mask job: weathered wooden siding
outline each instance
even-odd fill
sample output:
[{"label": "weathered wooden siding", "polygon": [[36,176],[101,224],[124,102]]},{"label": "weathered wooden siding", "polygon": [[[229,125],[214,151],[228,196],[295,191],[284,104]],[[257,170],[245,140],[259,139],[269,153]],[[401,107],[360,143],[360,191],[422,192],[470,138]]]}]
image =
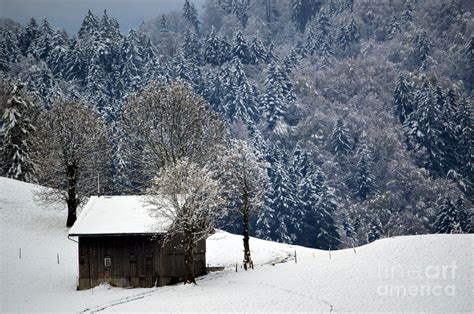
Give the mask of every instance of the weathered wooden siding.
[{"label": "weathered wooden siding", "polygon": [[[148,236],[91,236],[79,238],[79,284],[78,289],[85,289],[93,287],[103,282],[107,282],[114,286],[127,287],[150,287],[156,285],[164,285],[180,281],[184,278],[184,256],[179,244],[180,239],[176,239],[162,247],[160,242],[152,239]],[[195,254],[195,275],[199,276],[205,273],[205,240],[199,242]],[[110,266],[105,265],[105,257],[110,258]]]}]

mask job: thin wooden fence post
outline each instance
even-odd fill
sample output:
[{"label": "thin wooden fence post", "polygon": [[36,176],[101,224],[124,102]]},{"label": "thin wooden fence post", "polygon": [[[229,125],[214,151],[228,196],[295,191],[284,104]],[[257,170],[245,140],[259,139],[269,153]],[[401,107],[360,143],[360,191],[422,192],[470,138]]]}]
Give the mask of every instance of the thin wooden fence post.
[{"label": "thin wooden fence post", "polygon": [[22,257],[21,247],[20,249],[19,247],[19,259],[23,258]]},{"label": "thin wooden fence post", "polygon": [[238,269],[238,263],[236,263],[236,267],[235,270],[237,273]]},{"label": "thin wooden fence post", "polygon": [[59,253],[57,253],[57,262],[59,265],[60,262]]},{"label": "thin wooden fence post", "polygon": [[294,255],[295,263],[297,263],[297,254],[295,249]]},{"label": "thin wooden fence post", "polygon": [[331,248],[329,248],[329,257],[331,260]]}]

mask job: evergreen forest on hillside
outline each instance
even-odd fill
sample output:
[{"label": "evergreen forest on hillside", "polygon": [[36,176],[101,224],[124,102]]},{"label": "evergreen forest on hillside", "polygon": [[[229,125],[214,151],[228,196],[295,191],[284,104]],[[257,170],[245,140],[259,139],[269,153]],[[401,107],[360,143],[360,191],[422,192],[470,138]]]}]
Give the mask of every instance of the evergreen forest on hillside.
[{"label": "evergreen forest on hillside", "polygon": [[[55,112],[57,99],[77,100],[84,106],[56,121],[84,131],[81,141],[91,152],[82,159],[91,165],[81,196],[97,194],[96,177],[99,172],[103,195],[142,194],[149,187],[145,181],[158,175],[140,167],[138,149],[143,146],[125,125],[133,97],[155,81],[165,84],[185,84],[204,99],[210,108],[224,123],[228,138],[246,141],[264,163],[271,185],[260,209],[251,219],[250,233],[258,238],[324,249],[351,247],[389,236],[434,233],[474,233],[473,182],[474,10],[470,0],[404,0],[382,1],[360,0],[207,0],[199,12],[192,1],[184,0],[182,11],[163,14],[124,34],[120,32],[119,21],[105,13],[97,14],[88,11],[77,34],[69,34],[44,20],[31,19],[25,26],[4,17],[0,22],[0,70],[1,142],[0,175],[50,186],[47,177],[38,174],[43,162],[35,151],[50,144],[46,136],[39,136],[41,119]],[[220,221],[220,229],[241,234],[242,222],[231,214]],[[84,123],[85,110],[92,110],[94,123]],[[51,126],[52,135],[60,132]]]}]

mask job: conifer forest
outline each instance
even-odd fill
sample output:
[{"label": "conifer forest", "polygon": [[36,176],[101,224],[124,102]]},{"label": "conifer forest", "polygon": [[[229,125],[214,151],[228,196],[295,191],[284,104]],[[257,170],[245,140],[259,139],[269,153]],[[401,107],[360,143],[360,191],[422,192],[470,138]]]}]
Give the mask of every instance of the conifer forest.
[{"label": "conifer forest", "polygon": [[[474,162],[473,158],[474,50],[474,9],[472,1],[456,0],[205,0],[202,8],[187,0],[182,0],[182,10],[161,14],[124,33],[120,30],[119,21],[107,12],[87,12],[77,33],[68,33],[45,19],[31,18],[25,25],[6,18],[0,19],[0,176],[48,186],[63,193],[51,193],[44,198],[69,196],[67,206],[81,206],[90,195],[134,195],[147,193],[166,164],[154,158],[151,133],[157,120],[164,119],[158,105],[146,107],[148,98],[154,104],[166,97],[185,99],[198,113],[184,107],[176,118],[185,127],[199,124],[206,138],[173,139],[182,144],[169,159],[180,159],[208,165],[202,169],[217,167],[214,160],[225,160],[256,177],[254,184],[263,192],[250,214],[248,230],[253,237],[322,249],[339,249],[364,244],[389,236],[437,233],[474,233]],[[218,221],[218,228],[240,234],[243,223],[239,211],[230,211]],[[237,142],[249,157],[245,159],[217,156],[221,142]],[[209,147],[211,142],[217,154],[204,153],[199,145]],[[225,180],[240,185],[239,177],[232,175]]]}]

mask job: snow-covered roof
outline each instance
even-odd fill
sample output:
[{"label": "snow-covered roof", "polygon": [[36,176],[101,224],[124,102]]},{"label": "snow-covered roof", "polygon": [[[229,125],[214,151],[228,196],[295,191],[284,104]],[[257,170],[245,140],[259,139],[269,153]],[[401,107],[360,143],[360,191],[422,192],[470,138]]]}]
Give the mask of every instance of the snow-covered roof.
[{"label": "snow-covered roof", "polygon": [[146,196],[92,196],[81,212],[77,220],[73,226],[69,231],[69,236],[107,235],[153,234],[166,232],[171,223],[169,218],[150,213],[151,206],[146,200]]}]

